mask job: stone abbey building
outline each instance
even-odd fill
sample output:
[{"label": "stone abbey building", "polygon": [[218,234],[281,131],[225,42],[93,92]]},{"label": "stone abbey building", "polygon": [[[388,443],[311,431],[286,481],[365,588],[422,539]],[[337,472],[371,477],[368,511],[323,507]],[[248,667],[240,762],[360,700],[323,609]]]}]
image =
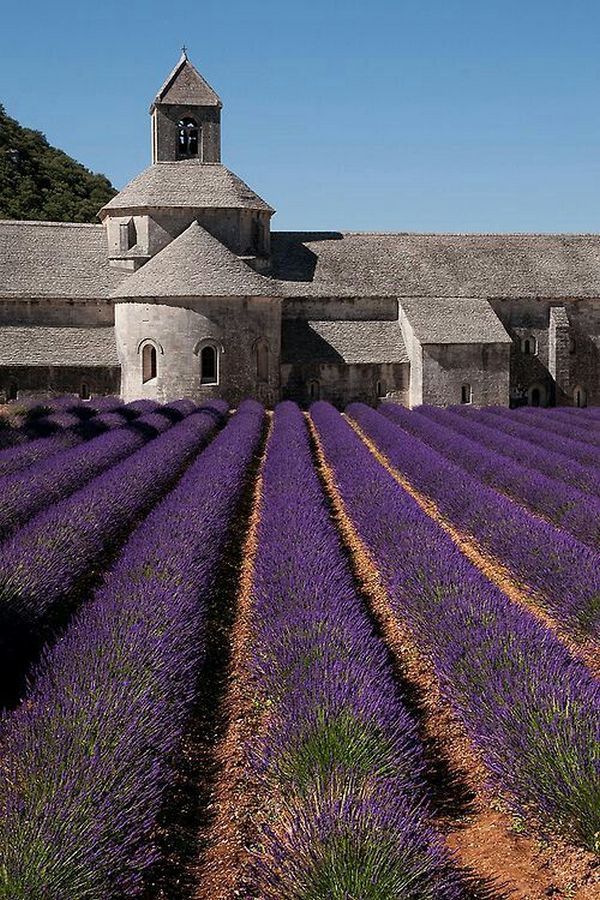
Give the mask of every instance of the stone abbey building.
[{"label": "stone abbey building", "polygon": [[600,404],[600,234],[414,234],[272,232],[273,208],[221,163],[221,100],[183,54],[151,105],[152,163],[99,211],[99,225],[0,221],[0,393],[6,399],[51,393],[75,392],[83,396],[120,392],[124,399],[222,396],[233,404],[251,395],[270,405],[285,397],[306,404],[320,396],[340,406],[353,399],[374,403],[383,396],[405,404]]}]

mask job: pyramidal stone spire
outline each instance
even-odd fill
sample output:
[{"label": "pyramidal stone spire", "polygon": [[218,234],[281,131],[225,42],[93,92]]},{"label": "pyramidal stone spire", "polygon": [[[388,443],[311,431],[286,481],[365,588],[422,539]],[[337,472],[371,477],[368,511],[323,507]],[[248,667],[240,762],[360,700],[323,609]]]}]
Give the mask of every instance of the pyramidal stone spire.
[{"label": "pyramidal stone spire", "polygon": [[179,60],[159,90],[154,100],[150,112],[157,104],[165,104],[183,106],[215,106],[221,108],[222,103],[218,95],[188,59],[187,48],[183,46]]}]

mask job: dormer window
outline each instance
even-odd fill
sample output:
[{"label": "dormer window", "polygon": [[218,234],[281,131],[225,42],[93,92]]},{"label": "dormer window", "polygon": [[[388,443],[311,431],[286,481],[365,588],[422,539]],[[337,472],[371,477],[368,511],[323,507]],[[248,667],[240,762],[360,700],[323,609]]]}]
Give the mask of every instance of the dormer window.
[{"label": "dormer window", "polygon": [[180,158],[194,158],[199,156],[199,129],[195,120],[191,118],[184,118],[178,122],[178,154]]}]

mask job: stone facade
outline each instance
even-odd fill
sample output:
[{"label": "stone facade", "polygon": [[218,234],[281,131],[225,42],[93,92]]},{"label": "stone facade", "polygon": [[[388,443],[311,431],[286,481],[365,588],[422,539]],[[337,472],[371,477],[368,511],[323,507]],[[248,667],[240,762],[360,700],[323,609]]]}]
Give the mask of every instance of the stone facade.
[{"label": "stone facade", "polygon": [[342,407],[353,399],[375,404],[384,397],[403,404],[600,405],[600,235],[398,234],[271,231],[272,207],[221,162],[221,99],[183,54],[151,104],[152,163],[99,211],[100,226],[0,221],[0,399],[68,392],[87,394],[120,393],[125,399],[221,396],[234,405],[250,395],[270,406],[285,397],[307,405],[320,397]]}]

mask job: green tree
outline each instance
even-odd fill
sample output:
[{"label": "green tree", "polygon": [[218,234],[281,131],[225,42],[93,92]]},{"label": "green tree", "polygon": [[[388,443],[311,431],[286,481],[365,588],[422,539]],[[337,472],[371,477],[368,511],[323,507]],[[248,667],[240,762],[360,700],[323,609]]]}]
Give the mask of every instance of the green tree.
[{"label": "green tree", "polygon": [[41,132],[26,128],[7,115],[4,108],[0,103],[0,218],[9,219],[81,222],[96,222],[98,211],[116,192],[105,175],[93,173],[62,151],[51,146]]}]

